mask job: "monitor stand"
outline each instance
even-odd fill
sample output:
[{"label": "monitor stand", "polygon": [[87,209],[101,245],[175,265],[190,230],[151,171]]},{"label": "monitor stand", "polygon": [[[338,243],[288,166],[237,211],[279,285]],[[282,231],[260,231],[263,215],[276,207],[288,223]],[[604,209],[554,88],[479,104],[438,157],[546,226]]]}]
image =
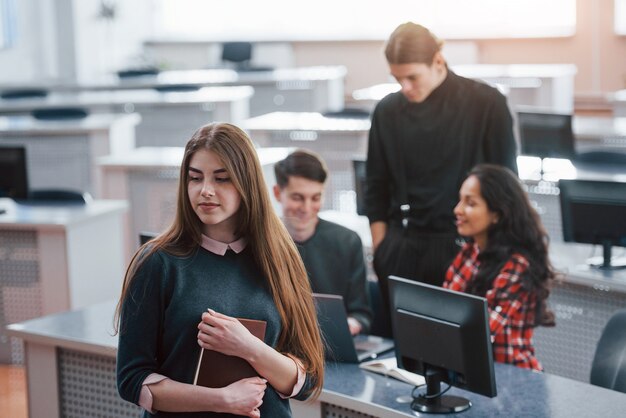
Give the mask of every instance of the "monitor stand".
[{"label": "monitor stand", "polygon": [[612,248],[611,240],[606,240],[602,242],[603,252],[603,256],[596,257],[592,257],[587,260],[587,263],[593,268],[604,270],[611,270],[626,269],[626,258],[612,258],[611,254]]},{"label": "monitor stand", "polygon": [[461,397],[449,395],[443,395],[441,391],[441,382],[447,371],[436,367],[426,366],[426,371],[424,376],[427,389],[426,394],[421,394],[413,399],[411,406],[413,410],[424,413],[431,413],[442,414],[462,412],[470,408],[471,403],[468,399]]}]

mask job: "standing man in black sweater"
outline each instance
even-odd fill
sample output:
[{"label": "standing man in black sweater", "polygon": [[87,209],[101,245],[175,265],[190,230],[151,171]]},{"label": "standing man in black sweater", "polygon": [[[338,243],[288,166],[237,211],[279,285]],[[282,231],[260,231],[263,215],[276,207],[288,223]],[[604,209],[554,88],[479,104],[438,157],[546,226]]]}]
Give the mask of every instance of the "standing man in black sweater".
[{"label": "standing man in black sweater", "polygon": [[374,266],[379,280],[384,303],[389,303],[387,279],[390,274],[441,286],[447,268],[457,252],[455,219],[453,213],[462,181],[469,170],[478,163],[491,163],[503,165],[517,172],[515,143],[512,126],[512,119],[504,96],[496,89],[482,83],[458,76],[448,68],[441,51],[442,42],[423,26],[409,22],[399,26],[390,36],[385,51],[391,74],[400,84],[401,90],[384,97],[374,111],[370,133],[367,166],[366,210],[370,221],[374,251]]}]

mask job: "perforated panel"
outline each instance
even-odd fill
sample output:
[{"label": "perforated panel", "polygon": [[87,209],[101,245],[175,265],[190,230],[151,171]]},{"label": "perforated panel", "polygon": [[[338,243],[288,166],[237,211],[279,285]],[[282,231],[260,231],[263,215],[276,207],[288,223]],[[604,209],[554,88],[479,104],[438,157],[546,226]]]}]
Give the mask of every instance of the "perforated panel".
[{"label": "perforated panel", "polygon": [[0,236],[0,362],[23,364],[23,347],[21,340],[6,336],[4,329],[6,325],[31,319],[42,315],[42,307],[41,288],[39,278],[37,235],[35,231],[10,231],[2,230]]},{"label": "perforated panel", "polygon": [[556,315],[557,326],[553,328],[538,327],[535,331],[534,341],[537,357],[542,363],[546,372],[585,382],[589,381],[591,366],[597,343],[604,328],[611,315],[619,309],[626,307],[626,294],[601,290],[569,283],[563,283],[552,291],[549,300],[550,308],[554,310]]},{"label": "perforated panel", "polygon": [[179,105],[175,107],[167,106],[137,106],[137,111],[141,114],[142,120],[140,124],[136,127],[136,143],[137,147],[146,146],[179,146],[184,147],[196,129],[213,121],[214,117],[214,112],[210,110],[215,105],[207,106],[200,104],[183,106]]},{"label": "perforated panel", "polygon": [[141,416],[141,408],[135,405],[122,400],[117,393],[116,384],[115,358],[95,355],[69,350],[58,349],[58,362],[60,389],[60,406],[61,416],[65,418],[103,417],[135,418]]},{"label": "perforated panel", "polygon": [[92,186],[91,161],[95,156],[91,155],[90,148],[90,139],[86,136],[54,136],[46,137],[2,138],[2,143],[8,145],[22,145],[26,147],[27,155],[28,179],[30,188],[64,188],[94,193]]},{"label": "perforated panel", "polygon": [[334,405],[322,403],[322,417],[325,418],[376,418],[375,416],[359,412],[349,409]]},{"label": "perforated panel", "polygon": [[132,171],[129,175],[130,205],[132,209],[133,236],[137,237],[140,231],[160,232],[170,225],[175,215],[179,169],[147,171]]},{"label": "perforated panel", "polygon": [[360,132],[346,133],[338,132],[328,133],[321,131],[279,131],[268,134],[268,142],[263,146],[280,147],[292,147],[305,148],[318,153],[328,165],[329,175],[326,186],[326,195],[323,210],[356,211],[356,200],[354,176],[352,165],[352,159],[365,159],[367,151],[367,133]]},{"label": "perforated panel", "polygon": [[527,182],[525,185],[531,203],[540,215],[543,224],[550,238],[551,242],[563,242],[561,214],[559,196],[559,189],[555,183],[542,181],[538,183],[533,183]]}]

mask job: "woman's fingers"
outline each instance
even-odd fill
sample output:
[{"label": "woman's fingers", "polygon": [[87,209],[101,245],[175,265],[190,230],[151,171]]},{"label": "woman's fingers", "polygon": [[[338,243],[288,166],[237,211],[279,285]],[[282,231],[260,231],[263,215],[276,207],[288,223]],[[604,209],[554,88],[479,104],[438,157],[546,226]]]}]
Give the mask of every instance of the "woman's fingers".
[{"label": "woman's fingers", "polygon": [[208,309],[207,311],[209,315],[214,317],[226,320],[235,320],[235,318],[225,315],[219,312],[217,312],[211,309]]}]

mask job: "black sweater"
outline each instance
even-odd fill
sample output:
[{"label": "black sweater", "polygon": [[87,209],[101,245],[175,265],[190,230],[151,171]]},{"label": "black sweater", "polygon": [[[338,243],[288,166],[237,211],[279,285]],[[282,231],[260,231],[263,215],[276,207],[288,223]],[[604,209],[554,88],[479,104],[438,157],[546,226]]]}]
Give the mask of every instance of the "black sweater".
[{"label": "black sweater", "polygon": [[411,207],[410,216],[411,225],[426,232],[455,232],[453,209],[458,200],[458,192],[462,182],[469,170],[478,163],[491,163],[503,165],[517,173],[516,158],[516,148],[512,127],[512,119],[504,96],[495,89],[485,84],[461,77],[448,70],[448,76],[422,103],[411,103],[399,92],[388,95],[377,105],[373,115],[369,139],[367,170],[367,184],[365,198],[366,211],[371,223],[378,221],[400,223],[400,204],[408,203],[401,200],[397,187],[399,179],[403,174],[398,162],[403,162],[408,201]]},{"label": "black sweater", "polygon": [[363,328],[362,333],[369,333],[372,315],[367,290],[366,268],[361,240],[357,233],[345,227],[319,218],[314,234],[306,242],[296,242],[306,268],[313,291],[319,293],[342,295],[348,315],[359,321]]},{"label": "black sweater", "polygon": [[[117,356],[117,380],[119,393],[123,399],[134,403],[138,402],[142,383],[150,373],[159,373],[182,383],[192,383],[200,351],[197,341],[197,326],[201,319],[201,314],[209,308],[229,316],[263,320],[267,322],[265,341],[270,347],[276,345],[283,325],[263,275],[256,265],[248,247],[238,254],[229,250],[223,257],[199,248],[190,257],[178,257],[159,251],[151,255],[141,266],[131,284],[129,297],[124,301]],[[288,399],[281,399],[272,387],[268,385],[260,410],[263,417],[291,417]],[[174,417],[219,417],[234,416],[209,412],[201,413],[173,413],[159,412],[153,416],[146,412],[143,416]],[[308,376],[303,391],[310,387]]]}]

